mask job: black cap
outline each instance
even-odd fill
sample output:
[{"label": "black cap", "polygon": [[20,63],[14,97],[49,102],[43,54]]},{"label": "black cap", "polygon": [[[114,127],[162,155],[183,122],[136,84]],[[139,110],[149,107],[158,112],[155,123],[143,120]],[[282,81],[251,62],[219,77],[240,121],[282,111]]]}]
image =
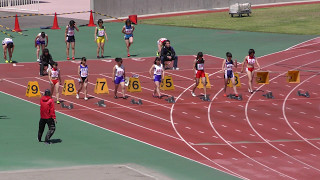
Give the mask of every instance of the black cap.
[{"label": "black cap", "polygon": [[51,96],[51,93],[49,89],[46,89],[44,93],[45,96]]}]

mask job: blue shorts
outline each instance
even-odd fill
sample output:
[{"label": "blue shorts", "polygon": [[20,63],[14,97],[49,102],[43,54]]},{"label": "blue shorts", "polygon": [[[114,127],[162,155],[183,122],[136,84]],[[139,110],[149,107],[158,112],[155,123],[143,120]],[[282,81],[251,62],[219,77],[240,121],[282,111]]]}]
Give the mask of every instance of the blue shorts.
[{"label": "blue shorts", "polygon": [[224,79],[233,78],[234,76],[234,74],[232,70],[226,70],[225,73],[224,77],[226,78]]},{"label": "blue shorts", "polygon": [[116,76],[114,82],[116,84],[120,84],[121,82],[125,82],[124,77],[122,76],[120,77]]},{"label": "blue shorts", "polygon": [[133,37],[133,34],[125,34],[124,39],[127,40],[131,37]]},{"label": "blue shorts", "polygon": [[37,40],[36,43],[37,45],[44,44],[45,44],[45,41],[41,41]]},{"label": "blue shorts", "polygon": [[154,75],[154,82],[155,82],[157,81],[161,83],[162,76],[160,75]]},{"label": "blue shorts", "polygon": [[75,42],[75,36],[67,36],[66,40],[68,40],[66,41],[70,43],[71,42]]}]

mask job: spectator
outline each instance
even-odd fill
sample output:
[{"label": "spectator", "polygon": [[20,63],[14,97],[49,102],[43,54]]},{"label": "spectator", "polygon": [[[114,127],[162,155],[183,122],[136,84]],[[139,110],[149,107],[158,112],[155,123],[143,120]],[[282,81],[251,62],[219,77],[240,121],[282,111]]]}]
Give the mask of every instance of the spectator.
[{"label": "spectator", "polygon": [[157,56],[160,56],[161,50],[163,46],[163,43],[169,39],[166,38],[160,38],[157,42],[158,49],[156,53]]},{"label": "spectator", "polygon": [[[53,62],[52,57],[47,48],[45,48],[42,53],[43,53],[40,57],[40,76],[46,75],[47,73],[46,69],[47,69],[50,68],[49,69],[53,66],[54,60]],[[50,67],[48,67],[49,65]]]},{"label": "spectator", "polygon": [[47,133],[45,138],[45,142],[46,144],[50,144],[51,143],[50,140],[51,136],[54,134],[55,130],[55,123],[57,123],[56,118],[54,106],[54,103],[51,97],[51,93],[49,89],[46,89],[44,95],[40,101],[40,113],[41,117],[39,122],[38,139],[39,142],[43,142],[41,140],[43,132],[44,132],[45,126],[47,124],[49,129]]},{"label": "spectator", "polygon": [[173,70],[179,70],[178,66],[177,68],[178,60],[178,55],[177,57],[174,49],[174,48],[170,46],[170,41],[168,40],[167,39],[164,43],[164,45],[161,51],[161,62],[165,68],[166,69],[167,69],[165,65],[165,62],[168,61],[172,61],[172,60],[174,61]]},{"label": "spectator", "polygon": [[[14,49],[15,45],[14,47],[13,40],[10,38],[5,38],[2,42],[4,57],[5,63],[10,63],[8,62],[12,63],[13,62],[12,60],[12,56]],[[9,62],[7,59],[7,50],[9,53]]]}]

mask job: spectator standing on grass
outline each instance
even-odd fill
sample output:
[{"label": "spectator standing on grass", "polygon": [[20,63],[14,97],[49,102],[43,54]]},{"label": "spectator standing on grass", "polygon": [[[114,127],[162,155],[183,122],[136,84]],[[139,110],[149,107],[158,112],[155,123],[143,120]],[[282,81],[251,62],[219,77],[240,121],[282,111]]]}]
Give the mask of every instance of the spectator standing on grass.
[{"label": "spectator standing on grass", "polygon": [[167,39],[164,43],[164,45],[162,49],[161,50],[161,62],[165,68],[166,69],[167,69],[165,65],[166,63],[164,62],[169,61],[174,61],[173,70],[179,70],[178,66],[177,68],[178,60],[178,56],[176,56],[176,53],[174,49],[170,44],[170,41],[168,40]]},{"label": "spectator standing on grass", "polygon": [[[5,63],[10,63],[14,62],[12,61],[12,57],[14,49],[14,47],[15,47],[12,39],[10,38],[6,38],[2,41],[3,51]],[[7,60],[7,51],[9,54],[9,60]]]},{"label": "spectator standing on grass", "polygon": [[69,55],[69,51],[70,45],[71,43],[72,53],[72,60],[75,60],[75,38],[74,33],[75,35],[75,30],[79,31],[78,26],[77,28],[76,24],[74,20],[72,20],[70,21],[68,26],[66,26],[65,35],[66,49],[67,60],[70,60]]},{"label": "spectator standing on grass", "polygon": [[48,38],[47,34],[44,33],[46,32],[42,32],[38,34],[35,39],[35,46],[37,49],[36,54],[37,58],[37,62],[40,62],[39,53],[40,55],[40,48],[43,54],[43,51],[48,44]]},{"label": "spectator standing on grass", "polygon": [[40,115],[41,117],[39,122],[38,137],[38,141],[41,142],[42,142],[42,137],[45,127],[46,123],[48,125],[48,129],[49,129],[45,137],[45,141],[43,141],[47,144],[51,144],[50,139],[54,133],[56,128],[55,124],[57,123],[55,112],[53,99],[51,97],[51,93],[49,89],[46,89],[45,92],[40,101]]},{"label": "spectator standing on grass", "polygon": [[125,34],[124,37],[126,45],[127,52],[127,56],[130,57],[130,54],[129,49],[131,45],[132,43],[133,45],[133,32],[135,29],[135,28],[132,24],[132,23],[128,18],[125,22],[125,26],[123,26],[122,31],[123,34]]},{"label": "spectator standing on grass", "polygon": [[46,48],[42,51],[42,55],[40,57],[40,76],[46,75],[47,73],[46,69],[51,69],[51,66],[52,68],[54,62],[50,53],[49,54],[49,50]]},{"label": "spectator standing on grass", "polygon": [[95,32],[94,37],[95,35],[95,41],[97,44],[97,58],[99,58],[99,52],[101,48],[101,58],[104,58],[104,50],[105,40],[108,41],[108,39],[105,27],[103,25],[103,21],[104,20],[100,19],[98,21],[98,27],[95,28]]}]

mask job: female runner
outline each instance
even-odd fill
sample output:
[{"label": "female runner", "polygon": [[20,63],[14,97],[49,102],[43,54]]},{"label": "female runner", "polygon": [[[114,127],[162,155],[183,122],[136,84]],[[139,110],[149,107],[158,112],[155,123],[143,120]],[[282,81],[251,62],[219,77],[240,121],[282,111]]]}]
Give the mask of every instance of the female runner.
[{"label": "female runner", "polygon": [[191,93],[193,97],[194,96],[195,98],[196,94],[194,93],[195,91],[195,90],[199,84],[200,77],[203,85],[204,92],[204,96],[206,99],[206,79],[204,69],[204,63],[203,54],[202,52],[198,52],[197,57],[194,62],[193,71],[194,69],[195,75],[195,80],[196,82],[194,87]]},{"label": "female runner", "polygon": [[249,86],[248,91],[251,93],[253,93],[252,82],[253,82],[254,72],[254,67],[255,63],[256,63],[259,69],[257,70],[261,70],[261,68],[258,62],[258,61],[254,55],[255,55],[255,53],[254,49],[250,49],[248,53],[249,55],[245,57],[245,58],[242,65],[241,73],[243,73],[243,72],[245,65],[247,65],[246,72],[247,70],[248,79],[249,83],[248,81]]},{"label": "female runner", "polygon": [[125,26],[123,26],[122,31],[123,34],[125,34],[124,38],[125,40],[127,51],[127,56],[130,57],[129,48],[133,42],[133,32],[135,29],[136,28],[132,25],[130,20],[128,18],[125,22]]},{"label": "female runner", "polygon": [[[164,77],[164,69],[162,64],[161,63],[161,59],[158,57],[156,57],[154,63],[150,69],[149,72],[151,77],[155,84],[154,92],[153,93],[153,97],[157,98],[161,98],[160,88],[160,84]],[[156,97],[156,92],[159,95],[157,96]]]},{"label": "female runner", "polygon": [[84,93],[85,95],[84,100],[88,100],[87,96],[87,92],[88,76],[89,75],[88,66],[86,64],[86,58],[84,57],[82,57],[80,66],[78,67],[79,83],[80,87],[77,91],[76,98],[79,99],[79,94],[83,87],[84,87]]},{"label": "female runner", "polygon": [[226,92],[228,81],[228,80],[232,80],[231,81],[233,85],[234,92],[236,97],[238,97],[238,93],[236,87],[235,81],[235,77],[232,69],[233,67],[237,68],[237,63],[236,59],[233,63],[232,56],[233,55],[229,52],[227,52],[226,55],[227,59],[225,60],[223,60],[222,66],[222,70],[224,73],[224,79],[225,83],[224,88],[224,95],[222,96],[226,97],[227,96]]},{"label": "female runner", "polygon": [[53,66],[51,69],[49,69],[48,75],[51,88],[51,94],[52,96],[55,89],[56,95],[56,103],[59,104],[60,104],[59,97],[59,87],[61,80],[61,72],[58,68],[58,64],[59,63],[55,62],[54,61]]},{"label": "female runner", "polygon": [[122,58],[115,58],[116,64],[113,68],[112,79],[112,80],[114,83],[115,84],[114,97],[116,99],[118,98],[117,93],[119,85],[120,84],[121,86],[123,97],[121,98],[126,99],[127,99],[127,96],[125,94],[125,69],[123,65],[122,64]]}]

